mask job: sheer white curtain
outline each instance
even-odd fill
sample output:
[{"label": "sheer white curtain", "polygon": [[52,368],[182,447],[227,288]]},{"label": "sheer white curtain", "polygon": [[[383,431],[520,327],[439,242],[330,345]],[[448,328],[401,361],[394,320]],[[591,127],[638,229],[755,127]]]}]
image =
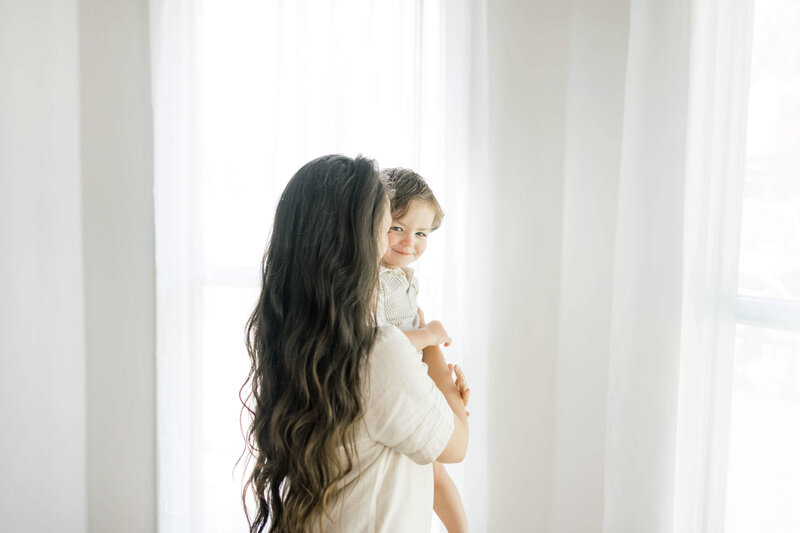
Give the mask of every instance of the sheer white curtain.
[{"label": "sheer white curtain", "polygon": [[162,531],[240,531],[240,472],[231,471],[241,449],[237,392],[247,370],[242,328],[257,293],[257,267],[279,191],[299,165],[325,152],[366,153],[384,166],[414,167],[430,180],[446,211],[445,222],[419,266],[425,314],[441,318],[456,341],[445,355],[466,366],[472,389],[470,453],[464,464],[453,469],[474,531],[719,531],[726,434],[725,396],[730,376],[730,316],[737,213],[749,17],[749,2],[629,0],[418,2],[203,2],[151,0],[156,131],[156,190],[158,297],[159,524]]},{"label": "sheer white curtain", "polygon": [[609,397],[605,526],[608,531],[636,530],[659,531],[723,531],[725,468],[733,347],[733,307],[735,294],[741,181],[743,176],[744,141],[751,10],[749,1],[725,2],[697,0],[689,2],[632,2],[616,246]]},{"label": "sheer white curtain", "polygon": [[249,367],[243,344],[243,327],[258,294],[259,264],[280,192],[296,169],[311,159],[328,153],[363,154],[377,159],[381,166],[409,166],[428,178],[446,210],[446,221],[418,266],[426,315],[443,319],[461,346],[448,354],[457,363],[469,359],[469,318],[463,312],[466,263],[456,259],[466,255],[467,235],[456,230],[466,222],[468,196],[474,192],[462,182],[471,175],[469,145],[473,118],[470,113],[472,64],[471,14],[452,2],[322,1],[318,2],[204,1],[151,1],[155,128],[158,307],[158,429],[159,523],[160,531],[240,531],[245,523],[240,501],[241,469],[232,470],[244,446],[239,426],[239,391]]},{"label": "sheer white curtain", "polygon": [[500,530],[583,531],[722,531],[733,332],[731,325],[736,283],[736,247],[749,47],[750,2],[630,0],[570,2],[568,6],[514,1],[489,3],[490,176],[497,185],[494,249],[496,279],[491,302],[493,362],[488,390],[491,415],[497,420],[488,433],[489,525]]}]

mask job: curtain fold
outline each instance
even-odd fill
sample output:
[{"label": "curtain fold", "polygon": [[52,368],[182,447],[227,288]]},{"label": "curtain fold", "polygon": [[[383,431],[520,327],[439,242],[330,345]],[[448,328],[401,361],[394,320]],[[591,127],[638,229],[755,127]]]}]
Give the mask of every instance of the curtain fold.
[{"label": "curtain fold", "polygon": [[678,395],[674,496],[675,531],[720,532],[725,530],[725,503],[735,333],[734,308],[738,287],[739,242],[746,141],[746,125],[753,18],[752,0],[698,0],[692,5],[690,73],[685,181],[683,241],[684,245],[680,369]]},{"label": "curtain fold", "polygon": [[199,177],[197,144],[199,136],[196,22],[198,17],[197,5],[189,0],[172,0],[150,2],[152,94],[154,121],[154,193],[156,264],[156,337],[157,519],[159,531],[173,533],[202,531],[202,490],[203,474],[201,466],[203,447],[199,410],[201,399],[200,381],[202,369],[199,349],[201,345],[201,295],[198,283],[202,276],[201,231],[197,184]]},{"label": "curtain fold", "polygon": [[564,200],[562,209],[561,266],[554,433],[555,445],[551,531],[600,531],[603,522],[607,407],[616,224],[618,190],[623,133],[623,115],[628,44],[628,2],[584,1],[571,3],[564,166]]},{"label": "curtain fold", "polygon": [[633,531],[672,532],[672,481],[674,474],[677,393],[681,330],[682,278],[686,141],[688,107],[690,1],[657,2],[631,1],[621,161],[618,189],[609,365],[604,532]]},{"label": "curtain fold", "polygon": [[630,49],[627,78],[625,129],[619,202],[609,394],[605,530],[610,531],[723,531],[725,475],[733,352],[733,305],[735,296],[740,192],[743,169],[751,15],[750,1],[726,2],[696,0],[684,3],[632,2]]},{"label": "curtain fold", "polygon": [[[628,7],[613,2],[603,7],[606,16],[616,7],[616,23],[623,24],[627,13],[628,35],[624,44],[599,33],[611,25],[597,12],[588,26],[580,22],[591,12],[589,6],[573,4],[570,67],[576,73],[569,84],[567,144],[565,150],[565,181],[559,353],[556,401],[556,453],[552,530],[600,530],[599,517],[604,531],[722,531],[733,333],[732,306],[736,288],[737,241],[745,125],[744,119],[749,51],[750,2],[725,3],[701,0],[665,3],[633,0]],[[624,66],[615,68],[608,47],[612,43],[626,55]],[[597,416],[605,420],[605,429],[596,428]],[[582,103],[600,100],[603,104],[594,108]],[[607,401],[598,400],[601,390],[607,391]],[[587,54],[594,62],[579,63]],[[607,339],[607,360],[602,342]]]}]

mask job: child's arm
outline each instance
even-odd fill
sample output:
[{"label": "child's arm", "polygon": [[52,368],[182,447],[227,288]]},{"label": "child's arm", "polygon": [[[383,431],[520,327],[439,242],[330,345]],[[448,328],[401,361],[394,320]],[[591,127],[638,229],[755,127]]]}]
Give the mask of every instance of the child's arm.
[{"label": "child's arm", "polygon": [[403,332],[411,343],[418,351],[430,346],[438,345],[444,343],[447,347],[452,341],[443,326],[439,321],[432,321],[432,322],[417,329]]},{"label": "child's arm", "polygon": [[459,494],[456,486],[444,467],[441,463],[433,462],[434,478],[434,510],[448,532],[448,533],[467,532],[468,528],[466,514]]},{"label": "child's arm", "polygon": [[422,310],[418,307],[418,314],[420,318],[420,328],[403,332],[407,337],[411,343],[418,351],[430,346],[437,346],[443,343],[448,347],[452,341],[442,325],[439,321],[434,321],[429,324],[426,324]]}]

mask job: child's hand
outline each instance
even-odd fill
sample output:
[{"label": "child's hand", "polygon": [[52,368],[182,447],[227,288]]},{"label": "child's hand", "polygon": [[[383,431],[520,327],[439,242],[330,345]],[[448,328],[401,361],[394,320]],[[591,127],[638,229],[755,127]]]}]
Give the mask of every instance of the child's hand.
[{"label": "child's hand", "polygon": [[[451,373],[455,370],[456,377],[455,382],[465,407],[468,405],[469,398],[470,394],[470,390],[467,385],[466,378],[462,370],[458,365],[448,364],[448,367]],[[467,410],[466,414],[469,416],[469,412]]]},{"label": "child's hand", "polygon": [[449,346],[452,342],[452,340],[447,333],[440,321],[432,321],[423,327],[429,332],[429,340],[430,338],[429,346],[438,345],[444,343],[445,346]]},{"label": "child's hand", "polygon": [[425,327],[426,323],[425,324],[424,314],[420,307],[419,309],[418,307],[418,313],[420,321],[419,327],[421,328]]}]

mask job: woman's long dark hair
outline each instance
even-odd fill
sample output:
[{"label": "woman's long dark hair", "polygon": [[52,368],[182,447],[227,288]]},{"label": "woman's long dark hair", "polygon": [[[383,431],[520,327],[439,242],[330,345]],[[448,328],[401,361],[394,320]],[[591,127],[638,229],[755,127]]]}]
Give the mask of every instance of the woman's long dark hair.
[{"label": "woman's long dark hair", "polygon": [[[262,532],[269,522],[269,532],[305,531],[321,520],[338,489],[337,484],[354,468],[354,426],[362,411],[361,395],[362,367],[377,337],[374,309],[378,281],[379,225],[387,205],[386,193],[373,160],[333,155],[312,160],[301,168],[286,186],[277,207],[271,238],[262,263],[262,291],[246,328],[251,367],[244,389],[248,393],[245,407],[253,419],[245,434],[252,467],[242,494],[251,532]],[[258,502],[253,517],[247,509],[248,492]],[[343,445],[346,461],[340,460]]]}]

